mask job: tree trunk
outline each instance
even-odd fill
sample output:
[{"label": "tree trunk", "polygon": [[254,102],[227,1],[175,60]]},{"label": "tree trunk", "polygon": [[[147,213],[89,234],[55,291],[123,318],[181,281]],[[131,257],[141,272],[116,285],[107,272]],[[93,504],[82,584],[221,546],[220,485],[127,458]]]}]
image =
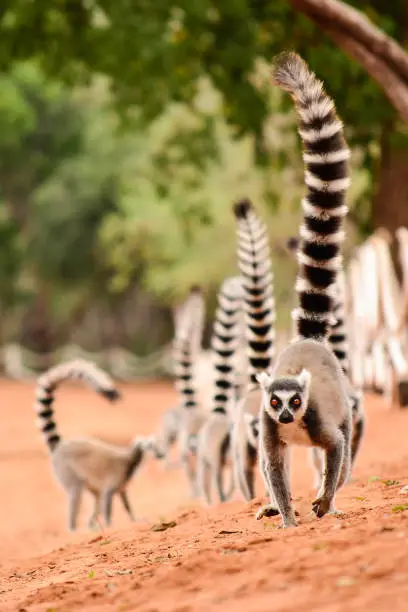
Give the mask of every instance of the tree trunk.
[{"label": "tree trunk", "polygon": [[394,127],[387,126],[384,130],[381,140],[381,155],[376,182],[376,191],[373,204],[373,228],[384,227],[393,233],[400,226],[408,226],[408,137],[398,133]]}]

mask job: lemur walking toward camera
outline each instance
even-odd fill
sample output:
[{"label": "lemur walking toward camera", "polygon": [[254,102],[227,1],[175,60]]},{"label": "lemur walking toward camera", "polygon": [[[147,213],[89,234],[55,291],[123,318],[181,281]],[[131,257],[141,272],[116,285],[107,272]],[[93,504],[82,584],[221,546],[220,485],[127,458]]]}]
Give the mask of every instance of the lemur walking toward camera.
[{"label": "lemur walking toward camera", "polygon": [[237,226],[237,244],[238,266],[243,280],[245,333],[249,372],[249,385],[236,408],[232,433],[232,452],[236,484],[247,501],[255,496],[254,488],[255,470],[257,464],[260,394],[256,379],[257,374],[271,367],[274,354],[274,333],[275,307],[273,295],[273,276],[271,265],[267,228],[257,215],[250,201],[245,199],[234,204],[234,210]]},{"label": "lemur walking toward camera", "polygon": [[86,488],[95,498],[94,510],[90,518],[88,527],[92,528],[101,510],[107,525],[111,523],[112,501],[114,495],[118,494],[130,518],[134,520],[133,514],[126,490],[127,483],[140,465],[147,449],[153,449],[157,457],[161,458],[161,451],[152,438],[138,438],[128,447],[122,447],[106,443],[100,440],[91,438],[83,438],[63,440],[57,432],[53,408],[54,396],[57,386],[66,379],[81,379],[107,399],[115,402],[120,396],[109,376],[92,363],[84,360],[75,360],[52,368],[38,379],[35,403],[34,407],[38,419],[37,424],[43,435],[51,454],[51,462],[55,476],[68,494],[68,526],[70,530],[75,530],[82,492]]},{"label": "lemur walking toward camera", "polygon": [[304,147],[303,155],[307,193],[302,202],[304,219],[300,229],[300,244],[298,252],[299,271],[296,284],[299,306],[293,313],[298,337],[278,357],[271,375],[265,372],[258,376],[263,398],[260,421],[260,466],[270,497],[270,503],[259,510],[257,518],[281,514],[283,527],[297,526],[295,514],[291,501],[289,455],[292,444],[323,448],[325,457],[325,470],[322,485],[311,507],[318,517],[335,511],[335,493],[349,478],[352,418],[346,378],[327,341],[333,323],[334,293],[339,271],[342,267],[341,244],[344,237],[342,222],[347,212],[345,196],[349,183],[348,161],[349,151],[343,136],[343,126],[336,114],[334,103],[324,91],[323,85],[309,69],[303,59],[294,53],[284,53],[277,58],[274,67],[274,82],[292,95],[299,118],[299,131]]},{"label": "lemur walking toward camera", "polygon": [[[348,394],[350,399],[352,412],[353,428],[351,447],[351,468],[353,467],[360,447],[364,432],[365,423],[364,404],[364,398],[362,390],[353,388],[350,382],[349,363],[349,352],[348,329],[346,318],[346,297],[345,293],[346,289],[345,275],[343,270],[339,270],[335,290],[335,300],[333,310],[334,320],[331,326],[328,341],[333,352],[337,358],[342,369],[347,379],[348,385]],[[322,481],[324,468],[324,458],[321,449],[314,447],[312,450],[312,455],[313,463],[316,469],[316,488],[319,489]],[[293,236],[288,242],[288,248],[295,253],[299,245],[299,240]]]},{"label": "lemur walking toward camera", "polygon": [[208,504],[211,504],[211,489],[213,485],[221,502],[228,500],[232,494],[234,482],[232,476],[229,488],[225,492],[223,479],[225,468],[232,468],[230,457],[232,416],[231,403],[235,403],[235,388],[236,376],[234,360],[240,339],[239,332],[240,315],[243,295],[242,280],[239,276],[225,279],[220,289],[211,342],[211,347],[215,377],[214,385],[215,387],[211,411],[198,436],[198,465],[197,470],[198,488]]},{"label": "lemur walking toward camera", "polygon": [[187,475],[192,496],[195,497],[199,495],[197,484],[196,461],[198,434],[208,415],[199,404],[197,400],[197,393],[193,370],[193,357],[197,350],[198,345],[201,345],[201,337],[204,321],[204,301],[201,288],[197,286],[193,286],[188,297],[181,307],[177,310],[175,318],[176,326],[173,347],[173,357],[175,376],[175,385],[180,395],[181,415],[179,426],[178,437],[180,452],[180,458]]}]

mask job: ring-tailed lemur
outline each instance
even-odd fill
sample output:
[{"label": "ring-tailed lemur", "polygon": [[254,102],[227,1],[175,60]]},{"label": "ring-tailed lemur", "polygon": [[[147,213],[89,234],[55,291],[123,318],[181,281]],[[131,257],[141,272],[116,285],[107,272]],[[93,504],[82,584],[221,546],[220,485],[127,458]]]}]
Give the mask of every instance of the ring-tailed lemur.
[{"label": "ring-tailed lemur", "polygon": [[52,368],[38,379],[35,404],[34,406],[38,419],[37,425],[42,432],[51,454],[52,466],[57,479],[68,494],[69,502],[69,510],[68,525],[70,530],[75,530],[82,491],[86,489],[93,494],[95,501],[94,510],[89,522],[89,527],[93,527],[101,508],[106,524],[110,524],[111,517],[112,499],[115,494],[119,495],[128,514],[134,520],[133,514],[126,491],[126,486],[129,480],[141,463],[145,450],[152,448],[158,458],[162,456],[161,450],[155,443],[153,438],[138,438],[128,447],[121,447],[90,438],[62,440],[57,432],[53,408],[54,394],[58,385],[63,381],[69,379],[80,379],[87,383],[96,391],[111,401],[117,400],[120,396],[109,376],[92,363],[84,360],[75,360]]},{"label": "ring-tailed lemur", "polygon": [[[169,453],[171,448],[177,441],[182,420],[183,410],[183,404],[179,404],[168,409],[164,413],[161,422],[161,426],[157,436],[166,455],[164,464],[165,468],[176,467],[178,462],[170,464],[169,459]],[[186,302],[180,306],[175,308],[173,313],[175,332],[173,342],[173,360],[178,358],[177,344],[176,337],[184,328],[186,317],[186,308],[191,308],[192,301],[188,307]],[[204,311],[200,312],[197,300],[197,320],[193,327],[192,331],[193,335],[190,339],[191,354],[198,353],[201,349],[204,321]],[[201,290],[199,286],[193,285],[190,289],[190,295],[200,294]],[[202,301],[202,308],[204,307]]]},{"label": "ring-tailed lemur", "polygon": [[237,244],[238,266],[243,280],[245,331],[250,383],[242,399],[236,407],[232,435],[232,452],[236,483],[245,499],[249,500],[254,497],[254,482],[257,457],[259,419],[258,414],[261,400],[259,388],[256,382],[257,374],[271,367],[274,353],[274,329],[275,311],[273,295],[273,278],[267,229],[255,212],[249,200],[245,199],[234,204],[234,212],[237,224]]},{"label": "ring-tailed lemur", "polygon": [[272,375],[263,372],[258,378],[263,396],[260,424],[260,466],[270,497],[270,504],[260,509],[256,518],[281,514],[284,528],[297,525],[291,501],[289,463],[289,447],[294,444],[321,447],[325,454],[325,471],[322,485],[312,506],[318,518],[335,510],[334,503],[336,491],[348,478],[350,471],[350,443],[352,427],[351,409],[347,391],[347,381],[338,361],[326,343],[333,322],[334,292],[338,274],[342,264],[341,246],[344,236],[342,221],[347,212],[345,194],[349,184],[348,164],[349,150],[344,139],[342,123],[336,115],[334,103],[324,91],[323,85],[309,69],[306,63],[296,53],[285,53],[278,57],[274,66],[274,79],[276,84],[290,92],[294,100],[299,118],[299,132],[304,145],[305,180],[308,192],[302,203],[304,219],[300,229],[301,242],[298,254],[299,270],[296,284],[299,306],[294,312],[298,337],[278,357]]},{"label": "ring-tailed lemur", "polygon": [[175,374],[175,385],[180,395],[180,402],[182,406],[181,417],[178,436],[181,461],[186,471],[190,486],[192,497],[198,496],[196,469],[197,436],[206,418],[207,414],[197,402],[197,393],[193,373],[193,355],[202,332],[204,316],[204,300],[200,286],[195,286],[190,289],[189,296],[182,306],[177,310],[175,319],[176,323],[175,335],[173,345],[173,358]]},{"label": "ring-tailed lemur", "polygon": [[212,355],[215,374],[215,389],[212,403],[213,407],[205,423],[200,431],[198,439],[198,464],[197,468],[198,488],[209,505],[211,501],[211,483],[216,490],[220,501],[226,501],[232,495],[234,482],[231,475],[231,485],[225,493],[223,483],[223,474],[225,466],[231,467],[229,459],[230,454],[231,416],[230,404],[235,402],[235,391],[234,386],[236,375],[234,367],[234,358],[238,347],[239,337],[239,317],[242,306],[243,291],[241,277],[233,277],[225,280],[220,289],[211,342]]},{"label": "ring-tailed lemur", "polygon": [[[328,338],[329,344],[339,363],[348,381],[348,392],[351,404],[353,423],[353,430],[351,446],[351,469],[353,466],[360,447],[365,428],[364,399],[362,390],[353,388],[350,382],[349,357],[348,326],[346,320],[346,310],[345,306],[346,298],[345,294],[346,290],[345,276],[343,270],[339,270],[335,288],[335,299],[333,309],[334,320],[331,326]],[[320,489],[323,477],[324,463],[321,449],[314,447],[312,450],[312,457],[314,465],[316,469],[316,488]],[[287,243],[289,249],[294,252],[299,248],[299,240],[292,236]]]}]

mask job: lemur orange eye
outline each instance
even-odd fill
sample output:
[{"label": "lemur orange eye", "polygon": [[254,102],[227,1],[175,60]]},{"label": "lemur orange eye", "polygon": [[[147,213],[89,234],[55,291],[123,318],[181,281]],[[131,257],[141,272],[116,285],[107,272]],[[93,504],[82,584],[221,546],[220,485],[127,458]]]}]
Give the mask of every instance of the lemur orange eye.
[{"label": "lemur orange eye", "polygon": [[276,407],[278,406],[278,400],[276,398],[272,398],[271,401],[271,406]]},{"label": "lemur orange eye", "polygon": [[294,398],[293,403],[294,406],[299,406],[301,404],[301,400],[298,398]]}]

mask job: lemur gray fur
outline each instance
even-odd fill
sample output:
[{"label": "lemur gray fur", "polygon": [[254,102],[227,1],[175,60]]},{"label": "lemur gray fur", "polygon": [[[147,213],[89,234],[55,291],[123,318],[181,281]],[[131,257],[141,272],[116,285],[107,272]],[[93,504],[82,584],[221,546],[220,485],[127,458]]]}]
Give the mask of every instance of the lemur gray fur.
[{"label": "lemur gray fur", "polygon": [[[184,303],[174,309],[174,326],[175,332],[174,337],[173,360],[178,358],[178,346],[176,338],[183,332],[188,317],[187,312],[195,302],[197,309],[197,319],[192,328],[189,343],[191,354],[199,352],[201,348],[204,320],[204,305],[200,296]],[[181,402],[165,411],[163,415],[159,432],[157,436],[166,455],[164,463],[165,468],[176,467],[179,462],[170,463],[169,458],[169,454],[171,447],[175,444],[178,439],[183,418],[184,408]],[[196,293],[199,295],[201,289],[197,286],[193,286],[190,290],[190,296]],[[201,299],[201,307],[199,304]],[[177,362],[174,366],[177,367]]]},{"label": "lemur gray fur", "polygon": [[255,470],[257,462],[257,445],[259,418],[260,393],[255,376],[260,372],[271,367],[274,354],[274,332],[275,310],[273,294],[273,276],[271,265],[267,228],[255,212],[249,200],[244,199],[234,204],[234,210],[237,226],[237,244],[238,266],[243,280],[244,300],[243,304],[244,312],[246,344],[249,370],[249,385],[236,408],[232,436],[232,452],[236,484],[244,497],[249,500],[255,496],[254,488]]},{"label": "lemur gray fur", "polygon": [[183,405],[176,405],[166,410],[163,415],[161,422],[161,426],[157,438],[165,454],[164,465],[166,469],[173,467],[177,467],[179,462],[175,461],[170,463],[169,455],[172,447],[177,442],[182,419],[182,415]]},{"label": "lemur gray fur", "polygon": [[68,494],[68,528],[75,531],[82,492],[86,488],[95,498],[94,510],[89,520],[89,527],[93,526],[101,509],[107,526],[111,521],[112,500],[115,493],[119,495],[125,509],[133,521],[134,518],[126,490],[129,480],[141,463],[147,449],[153,449],[158,458],[163,454],[152,438],[138,438],[128,447],[122,447],[106,443],[98,439],[86,438],[63,440],[57,432],[53,408],[54,396],[57,386],[66,379],[79,379],[85,381],[96,391],[112,402],[117,400],[120,396],[109,376],[92,363],[79,359],[51,368],[38,379],[34,409],[38,418],[37,424],[43,434],[51,455],[51,463],[57,479]]},{"label": "lemur gray fur", "polygon": [[297,522],[291,501],[289,451],[291,444],[322,447],[325,455],[325,470],[322,485],[311,507],[319,518],[335,510],[335,493],[349,477],[352,418],[346,378],[337,359],[329,347],[327,339],[334,321],[335,287],[342,265],[341,246],[344,236],[342,221],[347,212],[345,194],[349,184],[348,162],[349,150],[344,139],[342,122],[337,118],[334,103],[324,91],[323,85],[309,69],[303,59],[294,53],[284,53],[276,59],[273,76],[275,83],[292,94],[299,118],[299,131],[304,147],[303,155],[307,193],[302,202],[304,219],[300,229],[300,247],[298,251],[299,270],[296,285],[299,304],[293,315],[296,323],[297,338],[278,356],[271,375],[265,372],[258,376],[263,398],[260,419],[260,467],[270,498],[270,503],[259,510],[257,518],[281,514],[283,527],[296,526]]},{"label": "lemur gray fur", "polygon": [[[351,404],[353,425],[353,431],[351,445],[351,469],[353,468],[362,440],[365,426],[364,397],[361,389],[356,389],[350,384],[349,369],[349,355],[348,328],[346,320],[345,297],[345,282],[344,271],[339,271],[335,289],[335,300],[333,309],[333,313],[335,320],[330,329],[328,340],[333,352],[337,358],[344,373],[347,378],[348,392]],[[312,450],[312,458],[316,471],[316,488],[320,489],[323,477],[324,465],[323,457],[321,449],[314,447]],[[287,245],[290,251],[295,252],[299,245],[299,239],[296,237],[292,237],[287,241]]]},{"label": "lemur gray fur", "polygon": [[173,357],[175,377],[175,385],[180,395],[180,403],[182,407],[178,438],[180,453],[180,459],[185,469],[190,487],[191,494],[194,498],[199,495],[196,470],[197,436],[208,414],[198,403],[196,387],[193,377],[193,356],[201,342],[201,337],[204,321],[204,301],[201,288],[197,286],[192,286],[189,296],[180,308],[176,311],[175,322],[175,334],[173,344]]},{"label": "lemur gray fur", "polygon": [[243,290],[241,277],[232,277],[225,280],[220,289],[211,342],[212,357],[215,373],[215,389],[212,404],[212,409],[199,434],[198,441],[197,470],[198,488],[208,504],[211,504],[211,484],[216,491],[220,502],[228,500],[232,494],[234,482],[232,476],[229,488],[225,492],[223,480],[224,469],[232,467],[230,459],[231,429],[231,403],[235,403],[235,393],[234,384],[236,378],[233,361],[239,342],[239,317],[242,306]]}]

